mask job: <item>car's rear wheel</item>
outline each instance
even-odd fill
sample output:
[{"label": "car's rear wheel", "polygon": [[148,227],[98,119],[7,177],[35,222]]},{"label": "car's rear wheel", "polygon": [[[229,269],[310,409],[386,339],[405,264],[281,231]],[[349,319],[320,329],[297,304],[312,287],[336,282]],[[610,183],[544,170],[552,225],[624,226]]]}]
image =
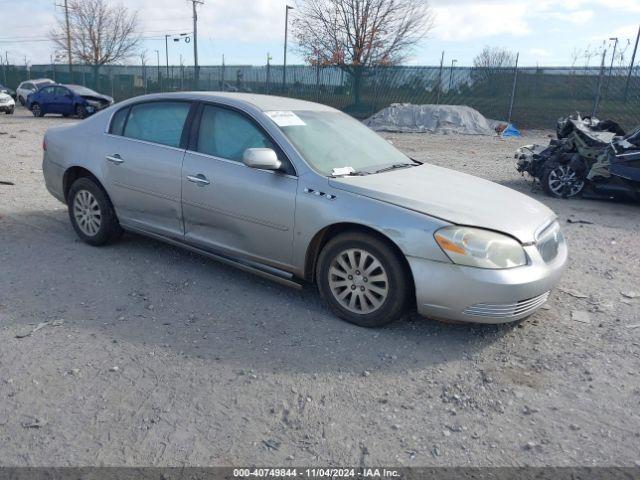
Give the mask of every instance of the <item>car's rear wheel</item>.
[{"label": "car's rear wheel", "polygon": [[320,254],[316,271],[316,279],[321,295],[333,312],[342,319],[363,327],[377,327],[393,322],[403,314],[409,297],[408,286],[408,273],[397,253],[385,242],[371,235],[353,232],[340,235],[334,238],[327,243]]},{"label": "car's rear wheel", "polygon": [[108,197],[99,185],[90,178],[83,177],[75,181],[70,188],[67,199],[69,215],[73,228],[82,240],[94,246],[100,246],[118,238],[122,233],[116,214]]},{"label": "car's rear wheel", "polygon": [[75,112],[77,117],[83,119],[87,117],[88,115],[88,113],[85,107],[81,105],[77,105],[75,108]]},{"label": "car's rear wheel", "polygon": [[34,103],[31,107],[31,111],[35,118],[36,117],[43,117],[44,115],[44,113],[41,107],[38,103]]},{"label": "car's rear wheel", "polygon": [[558,198],[571,198],[580,194],[584,188],[585,184],[585,180],[579,177],[569,164],[560,164],[555,162],[546,167],[541,178],[542,187],[548,195]]}]

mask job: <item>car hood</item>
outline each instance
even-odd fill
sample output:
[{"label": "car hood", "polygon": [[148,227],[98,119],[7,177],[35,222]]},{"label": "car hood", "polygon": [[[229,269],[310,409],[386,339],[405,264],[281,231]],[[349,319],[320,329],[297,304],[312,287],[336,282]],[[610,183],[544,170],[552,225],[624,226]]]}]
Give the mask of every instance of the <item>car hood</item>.
[{"label": "car hood", "polygon": [[506,233],[525,243],[535,242],[535,232],[545,223],[555,216],[552,210],[539,202],[514,190],[474,176],[432,165],[424,164],[417,167],[399,169],[372,175],[330,178],[329,182],[335,188],[376,199],[445,220],[455,224],[484,228]]},{"label": "car hood", "polygon": [[100,94],[96,94],[98,95],[79,95],[86,100],[111,103],[113,100],[113,98],[109,96]]}]

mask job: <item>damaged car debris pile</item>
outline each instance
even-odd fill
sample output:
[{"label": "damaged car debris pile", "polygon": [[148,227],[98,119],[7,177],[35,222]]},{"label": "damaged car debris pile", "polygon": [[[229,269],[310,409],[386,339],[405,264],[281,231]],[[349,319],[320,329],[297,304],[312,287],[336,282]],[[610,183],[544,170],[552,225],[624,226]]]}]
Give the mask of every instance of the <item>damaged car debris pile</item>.
[{"label": "damaged car debris pile", "polygon": [[606,198],[622,196],[640,200],[640,126],[627,135],[616,122],[609,120],[600,121],[594,117],[583,117],[577,114],[559,120],[557,126],[557,139],[551,140],[549,146],[529,145],[519,148],[515,154],[517,171],[527,173],[539,181],[544,191],[549,195],[560,198],[570,198],[582,194]]}]

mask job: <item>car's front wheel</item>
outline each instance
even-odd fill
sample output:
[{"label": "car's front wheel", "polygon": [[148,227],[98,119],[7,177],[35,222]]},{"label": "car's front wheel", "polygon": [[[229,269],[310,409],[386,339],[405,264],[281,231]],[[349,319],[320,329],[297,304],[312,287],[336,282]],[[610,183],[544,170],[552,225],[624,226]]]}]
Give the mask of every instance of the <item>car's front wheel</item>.
[{"label": "car's front wheel", "polygon": [[73,227],[80,238],[87,243],[96,246],[100,246],[118,238],[122,233],[116,214],[108,197],[99,185],[90,178],[83,177],[75,181],[70,188],[67,200],[69,216]]},{"label": "car's front wheel", "polygon": [[544,168],[541,180],[544,191],[551,196],[559,198],[571,198],[580,194],[585,186],[585,180],[579,177],[576,171],[573,170],[569,164],[561,164],[554,162]]},{"label": "car's front wheel", "polygon": [[83,119],[87,117],[88,115],[88,113],[85,107],[81,105],[77,105],[75,108],[75,112],[77,117],[81,119]]},{"label": "car's front wheel", "polygon": [[35,118],[36,117],[42,117],[44,116],[44,112],[41,107],[38,103],[34,103],[31,107],[31,111]]},{"label": "car's front wheel", "polygon": [[25,106],[25,99],[21,96],[18,97],[19,103],[23,106]]},{"label": "car's front wheel", "polygon": [[321,295],[335,314],[348,322],[365,327],[378,327],[392,322],[397,319],[404,313],[409,297],[409,275],[401,259],[391,246],[372,235],[354,232],[342,234],[331,239],[324,247],[319,257],[316,272],[316,279]]}]

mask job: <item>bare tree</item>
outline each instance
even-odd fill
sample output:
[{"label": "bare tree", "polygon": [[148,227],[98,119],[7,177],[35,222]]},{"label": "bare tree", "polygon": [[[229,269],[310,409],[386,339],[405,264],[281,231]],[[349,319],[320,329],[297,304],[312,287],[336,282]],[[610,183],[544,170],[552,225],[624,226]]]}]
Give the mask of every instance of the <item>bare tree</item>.
[{"label": "bare tree", "polygon": [[[136,33],[138,25],[137,12],[130,12],[126,7],[121,5],[115,6],[110,4],[109,0],[69,0],[68,4],[69,12],[69,25],[72,55],[73,59],[94,66],[97,82],[97,75],[100,66],[118,62],[133,56],[140,40],[140,36]],[[53,41],[62,49],[66,49],[66,27],[64,19],[58,19],[58,25],[50,34]]]},{"label": "bare tree", "polygon": [[364,71],[363,67],[400,64],[405,58],[412,48],[433,29],[434,17],[427,0],[297,0],[295,17],[292,23],[294,34],[300,49],[309,63],[316,65],[331,65],[338,66],[351,75],[354,81],[355,103],[360,104],[360,89]]},{"label": "bare tree", "polygon": [[483,50],[474,58],[473,62],[474,68],[479,70],[478,74],[484,78],[489,78],[502,71],[515,65],[516,56],[513,52],[501,47],[493,47],[485,46]]}]

